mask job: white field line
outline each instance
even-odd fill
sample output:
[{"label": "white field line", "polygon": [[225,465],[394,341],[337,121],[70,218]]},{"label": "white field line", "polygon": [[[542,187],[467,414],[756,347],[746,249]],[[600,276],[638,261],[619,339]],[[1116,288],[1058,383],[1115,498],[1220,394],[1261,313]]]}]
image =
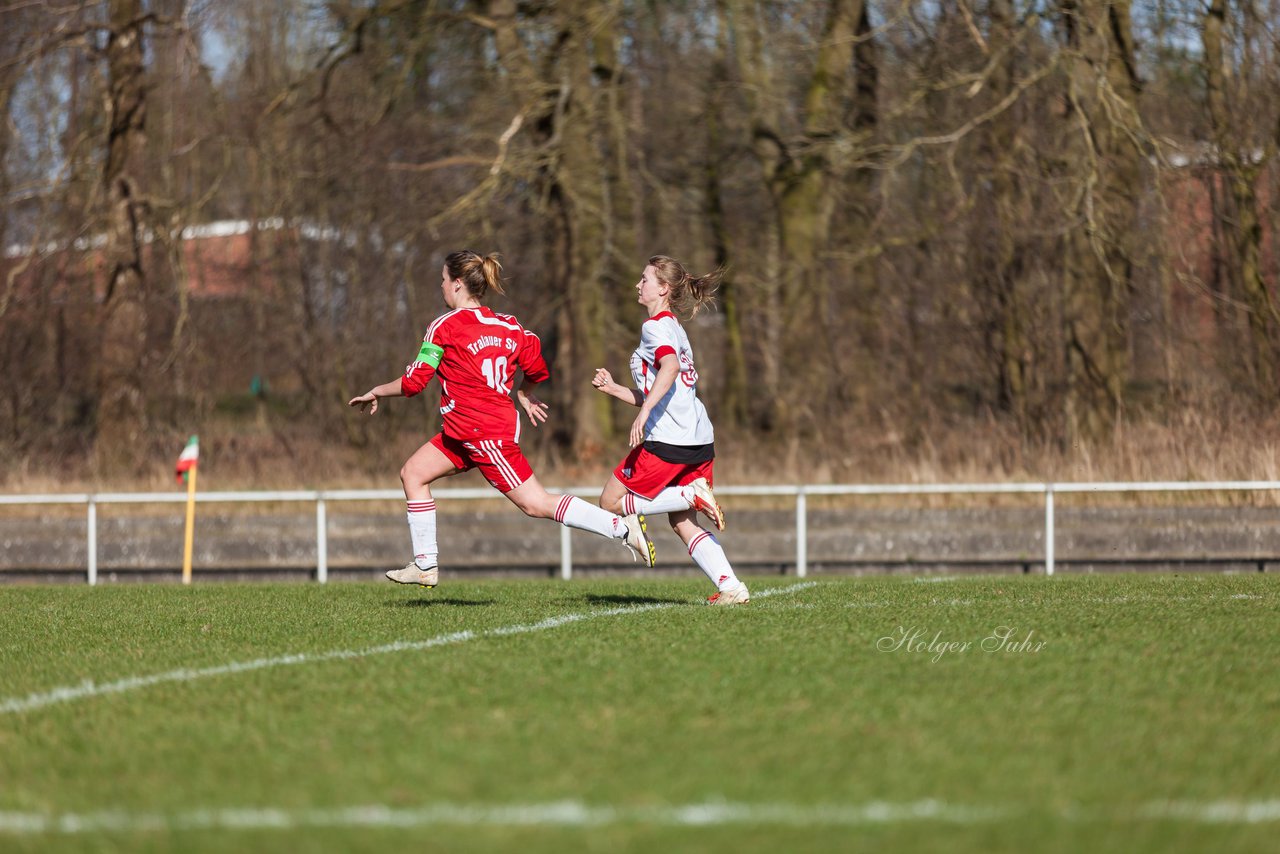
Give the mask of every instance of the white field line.
[{"label": "white field line", "polygon": [[405,828],[438,825],[485,827],[594,827],[627,824],[685,827],[704,827],[726,825],[854,826],[920,821],[966,824],[994,821],[1005,816],[1001,810],[949,805],[934,799],[902,803],[874,801],[861,805],[796,805],[780,803],[757,804],[713,802],[700,804],[636,807],[591,806],[576,801],[499,805],[441,803],[419,808],[395,808],[382,805],[293,810],[265,808],[201,809],[168,814],[109,811],[47,815],[36,813],[0,812],[0,834],[66,834],[176,830],[282,830],[317,827]]},{"label": "white field line", "polygon": [[[486,637],[499,637],[540,631],[587,620],[670,608],[683,603],[654,603],[567,614],[528,624],[518,624],[475,632],[465,631],[447,634],[420,641],[400,641],[358,650],[341,649],[317,653],[302,653],[257,659],[202,668],[182,668],[161,673],[132,677],[100,684],[88,679],[76,685],[61,686],[24,697],[11,697],[0,700],[0,715],[31,711],[52,705],[106,695],[123,693],[164,683],[192,681],[277,667],[361,658],[392,653],[423,650],[435,647],[458,644]],[[758,599],[772,595],[790,593],[816,586],[817,582],[803,582],[783,587],[766,589],[751,595]]]},{"label": "white field line", "polygon": [[[0,811],[0,833],[17,835],[194,830],[283,830],[330,827],[407,828],[437,825],[480,827],[596,827],[628,824],[681,827],[784,825],[804,828],[875,825],[929,821],[948,824],[977,824],[1010,821],[1029,814],[1026,809],[949,804],[933,799],[906,802],[871,801],[863,804],[713,803],[636,807],[589,805],[576,801],[516,804],[470,804],[440,803],[418,808],[399,808],[376,804],[324,809],[230,808],[189,810],[173,813],[108,811],[53,814]],[[1071,823],[1091,822],[1178,821],[1211,824],[1258,824],[1280,822],[1280,800],[1244,802],[1152,802],[1133,812],[1068,808],[1056,816]]]},{"label": "white field line", "polygon": [[1148,804],[1139,812],[1142,817],[1152,819],[1171,819],[1216,824],[1254,824],[1280,821],[1280,800],[1243,802],[1233,801],[1200,802],[1186,801],[1172,801]]},{"label": "white field line", "polygon": [[1084,601],[1100,604],[1175,603],[1217,601],[1240,601],[1261,600],[1268,597],[1256,594],[1236,594],[1221,596],[1215,593],[1196,595],[1163,596],[1142,594],[1132,595],[1100,596],[1087,597]]}]

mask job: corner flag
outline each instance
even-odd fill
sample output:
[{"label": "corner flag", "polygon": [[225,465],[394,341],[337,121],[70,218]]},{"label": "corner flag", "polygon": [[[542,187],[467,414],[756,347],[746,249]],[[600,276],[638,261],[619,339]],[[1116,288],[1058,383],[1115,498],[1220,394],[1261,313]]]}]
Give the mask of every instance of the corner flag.
[{"label": "corner flag", "polygon": [[177,460],[175,474],[177,479],[182,482],[187,482],[188,478],[187,474],[189,470],[196,468],[199,454],[198,436],[192,435]]}]

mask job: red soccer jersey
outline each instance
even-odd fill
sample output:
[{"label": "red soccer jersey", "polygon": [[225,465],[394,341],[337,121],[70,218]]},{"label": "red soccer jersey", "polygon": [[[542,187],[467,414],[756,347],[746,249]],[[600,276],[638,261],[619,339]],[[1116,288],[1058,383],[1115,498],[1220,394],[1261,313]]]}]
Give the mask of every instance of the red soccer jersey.
[{"label": "red soccer jersey", "polygon": [[519,442],[520,418],[511,395],[516,368],[521,369],[531,382],[543,382],[550,376],[537,336],[523,328],[514,316],[496,313],[487,307],[455,309],[437,318],[429,327],[416,360],[407,367],[401,382],[402,393],[408,398],[421,392],[434,375],[440,377],[442,411],[445,435],[465,441],[476,439],[503,439]]}]

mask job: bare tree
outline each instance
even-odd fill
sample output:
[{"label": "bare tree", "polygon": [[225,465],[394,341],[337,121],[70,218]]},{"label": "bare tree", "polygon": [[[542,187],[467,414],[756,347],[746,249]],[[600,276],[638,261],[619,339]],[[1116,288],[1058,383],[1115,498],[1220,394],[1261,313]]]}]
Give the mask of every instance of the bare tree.
[{"label": "bare tree", "polygon": [[1064,0],[1062,7],[1066,61],[1064,133],[1068,142],[1066,167],[1072,176],[1063,204],[1071,220],[1064,237],[1063,281],[1066,361],[1066,425],[1072,437],[1100,438],[1121,410],[1128,373],[1127,315],[1132,284],[1133,230],[1141,180],[1143,136],[1136,107],[1140,85],[1127,1],[1101,0]]},{"label": "bare tree", "polygon": [[142,245],[147,212],[138,173],[146,143],[147,73],[145,62],[144,11],[141,0],[113,0],[108,4],[107,61],[107,131],[102,172],[102,191],[106,209],[106,247],[104,252],[107,280],[102,304],[98,356],[97,456],[100,467],[116,467],[138,444],[145,428],[147,369],[147,277],[144,270]]},{"label": "bare tree", "polygon": [[[1019,151],[1026,145],[1017,112],[1009,108],[995,116],[980,131],[976,163],[983,171],[977,180],[989,182],[989,186],[978,191],[971,227],[970,277],[983,306],[988,308],[984,325],[984,344],[989,353],[996,380],[996,405],[1012,414],[1024,432],[1028,427],[1028,374],[1032,369],[1029,318],[1028,248],[1019,238],[1027,207],[1019,191]],[[989,6],[990,28],[987,43],[994,47],[987,87],[991,97],[1001,101],[1013,92],[1022,64],[1023,47],[1011,0],[993,0]]]},{"label": "bare tree", "polygon": [[[802,453],[834,458],[852,429],[897,451],[928,450],[934,437],[982,419],[1027,439],[1094,439],[1159,396],[1208,409],[1240,387],[1264,404],[1275,391],[1280,321],[1274,306],[1279,62],[1270,3],[1172,0],[1131,18],[1127,1],[1064,0],[1054,3],[687,0],[659,3],[498,0],[279,0],[97,0],[71,4],[17,3],[0,8],[0,191],[6,196],[0,238],[24,248],[6,257],[0,285],[0,435],[12,447],[74,448],[96,436],[103,469],[135,454],[145,430],[223,412],[241,437],[270,435],[289,449],[297,436],[393,449],[396,432],[439,420],[428,398],[373,420],[348,419],[334,403],[406,356],[440,306],[434,283],[445,252],[462,246],[503,252],[514,286],[494,307],[514,311],[541,334],[554,363],[559,448],[585,461],[608,443],[616,412],[581,379],[598,364],[617,365],[635,330],[630,286],[646,251],[666,251],[699,266],[729,265],[718,312],[690,327],[725,436],[785,438]],[[177,239],[183,228],[223,219],[250,229],[224,242]],[[238,278],[215,297],[199,289],[218,267],[209,246],[241,252],[222,274]],[[94,382],[77,381],[69,354],[90,353]],[[32,431],[38,398],[53,412],[52,430]],[[246,400],[253,377],[268,381],[275,400]],[[1178,171],[1164,153],[1191,152],[1195,168]],[[204,44],[226,45],[214,64],[199,55]]]},{"label": "bare tree", "polygon": [[[538,209],[547,229],[545,266],[550,292],[560,294],[564,306],[558,318],[555,360],[560,381],[556,394],[571,418],[561,425],[563,439],[581,456],[593,457],[602,450],[611,406],[580,379],[588,368],[604,365],[607,330],[603,284],[608,281],[612,240],[608,225],[616,213],[608,195],[609,173],[599,141],[608,134],[610,113],[601,102],[607,96],[592,73],[597,50],[607,55],[616,48],[606,34],[618,5],[577,0],[557,4],[548,30],[546,51],[535,59],[529,53],[520,35],[517,5],[513,0],[491,0],[488,9],[499,58],[518,99],[537,153]],[[602,67],[612,68],[611,58]]]},{"label": "bare tree", "polygon": [[[766,11],[757,0],[740,0],[729,5],[738,68],[750,114],[752,147],[759,161],[773,209],[768,220],[761,223],[763,254],[762,284],[766,297],[763,379],[764,399],[772,405],[763,415],[764,425],[814,424],[815,405],[831,396],[838,378],[828,368],[832,349],[825,315],[830,284],[822,271],[837,203],[848,176],[857,133],[874,124],[874,90],[865,84],[874,78],[873,54],[867,49],[855,56],[855,44],[869,45],[870,35],[863,0],[833,0],[827,4],[819,42],[808,71],[798,132],[790,133],[780,109],[782,80],[777,79],[765,45],[769,42]],[[805,375],[803,384],[783,380],[788,372]],[[855,79],[861,71],[863,88],[855,99]]]},{"label": "bare tree", "polygon": [[1257,189],[1260,178],[1276,155],[1280,127],[1258,129],[1251,107],[1260,106],[1251,89],[1264,83],[1267,75],[1250,60],[1253,51],[1228,44],[1225,31],[1233,9],[1239,16],[1237,31],[1247,27],[1254,13],[1249,3],[1236,8],[1226,0],[1210,0],[1201,22],[1207,109],[1210,121],[1212,146],[1209,160],[1214,173],[1221,178],[1222,199],[1215,208],[1230,296],[1248,315],[1241,331],[1245,338],[1244,357],[1254,394],[1263,401],[1274,401],[1280,394],[1276,386],[1276,333],[1280,316],[1263,276],[1261,253],[1263,235]]}]

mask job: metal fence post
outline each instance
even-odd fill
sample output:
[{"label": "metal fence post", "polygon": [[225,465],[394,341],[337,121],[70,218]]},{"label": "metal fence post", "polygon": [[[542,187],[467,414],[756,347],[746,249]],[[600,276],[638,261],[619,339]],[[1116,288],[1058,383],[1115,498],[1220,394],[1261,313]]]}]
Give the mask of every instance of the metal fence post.
[{"label": "metal fence post", "polygon": [[87,581],[90,586],[95,586],[97,582],[97,561],[96,546],[97,542],[96,501],[90,496],[87,502]]},{"label": "metal fence post", "polygon": [[802,578],[807,576],[807,498],[804,487],[800,486],[797,491],[796,510],[796,576]]},{"label": "metal fence post", "polygon": [[571,529],[566,525],[561,525],[560,536],[561,557],[560,576],[562,580],[571,580],[572,576],[572,554]]},{"label": "metal fence post", "polygon": [[1054,565],[1055,560],[1054,547],[1055,543],[1054,522],[1054,491],[1053,484],[1049,482],[1046,486],[1045,501],[1045,571],[1047,576],[1052,576],[1055,570]]},{"label": "metal fence post", "polygon": [[322,584],[327,583],[327,539],[326,506],[323,496],[318,496],[316,502],[317,558],[316,578],[317,582]]}]

